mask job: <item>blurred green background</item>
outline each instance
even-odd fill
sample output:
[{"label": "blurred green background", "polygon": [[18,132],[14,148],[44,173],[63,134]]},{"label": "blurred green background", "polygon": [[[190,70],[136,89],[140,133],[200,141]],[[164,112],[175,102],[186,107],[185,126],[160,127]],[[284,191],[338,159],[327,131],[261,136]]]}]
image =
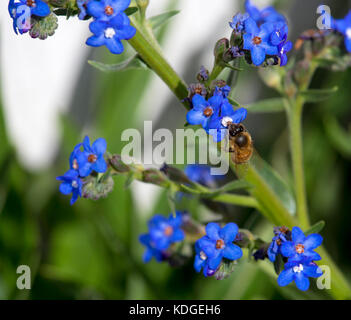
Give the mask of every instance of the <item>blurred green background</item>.
[{"label": "blurred green background", "polygon": [[[138,242],[139,234],[146,231],[146,221],[156,213],[168,214],[170,210],[166,194],[161,192],[151,211],[141,213],[136,204],[139,194],[124,187],[125,179],[119,176],[115,181],[115,188],[108,198],[94,202],[90,200],[80,200],[73,206],[69,206],[69,199],[58,192],[58,182],[54,179],[68,168],[68,157],[73,147],[88,133],[92,139],[102,136],[107,140],[109,151],[118,153],[124,145],[119,138],[123,130],[129,128],[142,128],[142,123],[137,120],[142,97],[151,77],[151,71],[129,71],[113,74],[103,74],[86,65],[76,86],[76,94],[69,112],[61,118],[63,136],[60,150],[53,165],[48,170],[33,174],[21,166],[16,157],[16,152],[8,141],[0,99],[0,299],[285,299],[328,298],[325,292],[311,291],[309,295],[297,291],[293,286],[279,288],[271,270],[246,262],[240,263],[229,279],[221,281],[206,279],[200,274],[196,274],[190,260],[183,268],[171,268],[166,263],[158,264],[154,261],[146,265],[141,262],[143,248]],[[326,70],[318,70],[311,87],[329,88],[338,84],[340,92],[326,102],[306,106],[304,117],[304,147],[307,190],[312,222],[326,220],[326,226],[322,233],[326,247],[350,280],[351,272],[351,231],[351,199],[350,194],[351,160],[351,92],[348,88],[351,81],[351,69],[343,73],[332,73]],[[288,139],[284,114],[251,114],[245,122],[253,137],[257,151],[274,166],[290,184],[292,179],[289,169]],[[277,95],[263,86],[258,78],[256,70],[249,69],[241,75],[237,90],[237,100],[246,103]],[[271,226],[263,220],[256,211],[235,207],[228,207],[231,213],[242,227],[252,228],[267,241],[271,238]],[[294,27],[291,38],[295,39],[301,31],[314,26],[315,20],[301,11],[303,4],[299,1],[279,1]],[[161,127],[174,129],[183,127],[185,114],[176,99],[171,99],[153,129]],[[31,266],[32,290],[20,290],[16,289],[17,267],[22,264]],[[212,61],[198,61],[196,52],[189,61],[185,80],[189,83],[195,80],[194,76],[202,63],[210,69]],[[109,54],[103,49],[93,50],[89,59],[113,63],[126,59],[128,53],[117,57]],[[336,16],[346,15],[346,7],[335,1],[330,1]],[[197,214],[205,210],[195,199],[188,199],[190,211]],[[310,1],[310,12],[315,12],[318,2]],[[159,35],[160,42],[167,37],[167,27]]]}]

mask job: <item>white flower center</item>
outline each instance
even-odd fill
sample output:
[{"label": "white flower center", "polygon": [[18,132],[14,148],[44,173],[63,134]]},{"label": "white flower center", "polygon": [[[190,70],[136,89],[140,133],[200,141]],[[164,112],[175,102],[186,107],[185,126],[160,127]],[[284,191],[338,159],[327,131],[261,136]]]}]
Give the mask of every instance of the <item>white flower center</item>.
[{"label": "white flower center", "polygon": [[201,256],[199,257],[203,260],[206,260],[207,258],[206,254],[202,251],[201,251],[199,255]]},{"label": "white flower center", "polygon": [[74,188],[78,188],[78,185],[77,181],[73,180],[75,181],[72,181],[72,187]]},{"label": "white flower center", "polygon": [[297,266],[293,267],[293,271],[296,273],[299,273],[303,271],[303,266],[304,265],[300,264]]},{"label": "white flower center", "polygon": [[347,38],[351,39],[351,28],[349,28],[346,30],[346,34]]},{"label": "white flower center", "polygon": [[221,122],[224,127],[228,127],[229,124],[233,122],[233,119],[229,117],[223,117],[222,122]]},{"label": "white flower center", "polygon": [[116,33],[114,29],[110,27],[106,29],[104,33],[105,37],[106,38],[110,39],[113,38]]}]

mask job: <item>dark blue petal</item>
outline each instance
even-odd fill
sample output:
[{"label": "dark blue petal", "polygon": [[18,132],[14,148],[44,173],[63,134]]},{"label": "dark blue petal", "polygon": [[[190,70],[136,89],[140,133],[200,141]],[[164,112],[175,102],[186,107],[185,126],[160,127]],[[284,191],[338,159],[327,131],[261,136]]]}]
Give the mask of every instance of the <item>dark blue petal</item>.
[{"label": "dark blue petal", "polygon": [[243,122],[246,118],[247,114],[247,110],[244,108],[240,108],[236,110],[235,109],[234,117],[232,117],[233,121],[233,123],[239,123]]},{"label": "dark blue petal", "polygon": [[206,128],[209,118],[205,117],[202,110],[200,111],[193,109],[191,109],[187,114],[186,118],[188,123],[192,125],[201,125]]},{"label": "dark blue petal", "polygon": [[91,167],[91,169],[99,173],[105,173],[107,170],[107,164],[103,156],[100,156],[97,160]]},{"label": "dark blue petal", "polygon": [[198,255],[195,256],[194,265],[194,270],[195,268],[196,272],[200,272],[205,263],[205,260],[201,259],[202,258]]},{"label": "dark blue petal", "polygon": [[98,18],[104,15],[104,11],[105,7],[103,3],[104,2],[94,1],[89,1],[87,5],[87,10],[88,14],[92,16],[93,17]]},{"label": "dark blue petal", "polygon": [[213,257],[208,257],[207,261],[208,267],[213,270],[216,270],[219,266],[221,262],[222,258],[222,252],[220,251],[218,251],[216,255]]},{"label": "dark blue petal", "polygon": [[245,31],[250,34],[254,35],[258,34],[260,30],[257,25],[255,21],[250,16],[245,22]]},{"label": "dark blue petal", "polygon": [[253,38],[251,34],[244,34],[243,36],[244,44],[243,48],[246,50],[251,50],[253,48],[253,44],[252,40]]},{"label": "dark blue petal", "polygon": [[106,140],[102,138],[98,138],[92,145],[92,150],[95,155],[100,156],[98,155],[102,155],[106,152],[107,146]]}]

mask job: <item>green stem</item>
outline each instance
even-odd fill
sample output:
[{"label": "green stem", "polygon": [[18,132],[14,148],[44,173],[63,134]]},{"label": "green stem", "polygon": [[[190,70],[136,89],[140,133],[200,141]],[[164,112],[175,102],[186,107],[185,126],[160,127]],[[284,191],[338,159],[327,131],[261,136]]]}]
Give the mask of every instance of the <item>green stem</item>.
[{"label": "green stem", "polygon": [[295,191],[297,206],[297,216],[300,224],[303,229],[309,228],[310,224],[308,213],[306,195],[304,174],[303,157],[302,130],[302,118],[303,102],[302,98],[298,98],[294,106],[290,109],[288,119],[289,117],[290,143],[292,164],[294,176],[295,187]]},{"label": "green stem", "polygon": [[[176,96],[180,101],[187,97],[188,93],[187,87],[185,83],[177,74],[167,61],[163,57],[161,51],[158,46],[158,44],[156,48],[155,42],[152,38],[148,29],[144,26],[140,24],[132,17],[130,17],[133,26],[137,29],[136,35],[128,41],[134,49],[138,52],[141,57],[154,72],[167,84],[170,89]],[[183,104],[188,108],[190,107]]]},{"label": "green stem", "polygon": [[[251,195],[256,199],[259,204],[261,212],[268,220],[277,225],[285,225],[291,227],[297,224],[294,219],[280,201],[261,175],[258,172],[254,166],[248,165],[247,171],[244,175],[241,170],[236,169],[233,163],[232,168],[247,181],[254,186],[250,191]],[[146,36],[137,27],[138,32],[134,38],[128,41],[144,60],[159,76],[169,87],[180,100],[187,96],[187,88],[185,84],[164,58],[158,49],[154,48],[151,41],[148,41]],[[330,267],[332,279],[330,294],[337,299],[346,299],[351,298],[351,289],[348,282],[336,265],[328,255],[324,248],[320,248],[323,258],[322,262]],[[298,181],[304,181],[303,176],[298,169],[295,175],[299,176]],[[302,169],[302,151],[296,161],[300,162]],[[301,104],[303,106],[304,102],[301,97],[297,101],[297,105]],[[296,136],[301,142],[301,130]],[[292,130],[301,129],[301,127],[291,126]],[[315,70],[311,70],[311,79]],[[219,73],[219,69],[215,73]],[[309,82],[306,86],[308,88]]]}]

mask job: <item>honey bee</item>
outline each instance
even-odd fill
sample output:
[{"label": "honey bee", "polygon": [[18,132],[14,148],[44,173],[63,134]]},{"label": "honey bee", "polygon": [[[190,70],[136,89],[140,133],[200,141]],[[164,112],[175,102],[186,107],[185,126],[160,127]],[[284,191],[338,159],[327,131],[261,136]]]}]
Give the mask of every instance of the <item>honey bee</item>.
[{"label": "honey bee", "polygon": [[241,164],[245,163],[249,161],[253,153],[253,144],[251,136],[242,124],[237,124],[231,123],[228,125],[229,135],[229,152],[233,153],[232,157],[232,161],[236,164]]}]

